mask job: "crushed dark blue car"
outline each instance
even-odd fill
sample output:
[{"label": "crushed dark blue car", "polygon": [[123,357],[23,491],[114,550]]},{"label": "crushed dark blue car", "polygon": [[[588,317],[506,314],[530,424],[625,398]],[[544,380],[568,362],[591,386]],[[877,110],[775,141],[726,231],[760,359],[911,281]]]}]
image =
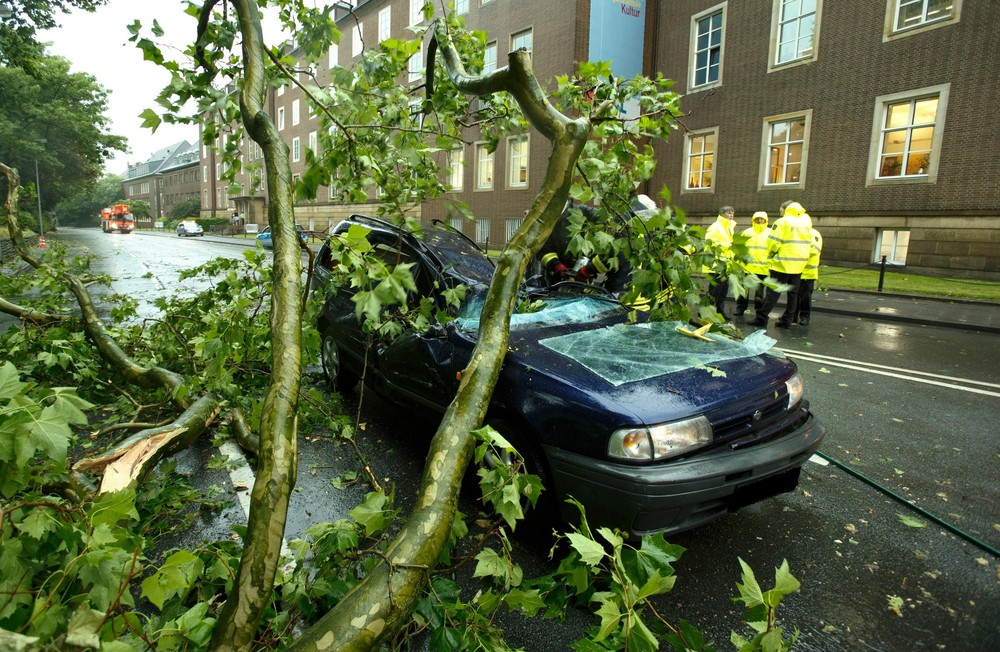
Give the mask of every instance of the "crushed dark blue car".
[{"label": "crushed dark blue car", "polygon": [[[629,310],[610,296],[570,289],[534,290],[542,308],[512,316],[509,349],[485,419],[516,447],[532,472],[538,474],[568,521],[577,515],[564,499],[572,496],[586,507],[589,521],[617,528],[637,536],[655,532],[671,533],[695,527],[740,507],[796,488],[801,467],[818,447],[825,433],[803,395],[803,381],[793,362],[772,351],[773,341],[761,330],[741,341],[710,334],[708,342],[683,335],[677,323],[628,322]],[[407,331],[390,342],[374,341],[362,332],[348,286],[326,293],[318,327],[322,340],[322,363],[329,382],[342,392],[351,389],[362,375],[379,394],[391,400],[443,412],[453,397],[477,340],[479,311],[495,268],[470,239],[442,225],[427,225],[419,237],[378,219],[356,215],[336,225],[333,237],[358,223],[369,229],[367,240],[388,263],[411,262],[419,295],[432,297],[444,309],[441,291],[462,284],[469,288],[456,319],[421,332]],[[334,271],[329,239],[316,258],[314,283],[323,288]]]}]

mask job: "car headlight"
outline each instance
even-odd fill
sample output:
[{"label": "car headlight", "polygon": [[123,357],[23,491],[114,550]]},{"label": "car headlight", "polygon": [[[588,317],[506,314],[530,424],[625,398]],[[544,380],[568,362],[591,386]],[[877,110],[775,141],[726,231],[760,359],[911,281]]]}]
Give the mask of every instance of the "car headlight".
[{"label": "car headlight", "polygon": [[786,381],[786,386],[788,394],[788,408],[790,409],[796,405],[802,400],[804,392],[804,382],[800,373],[796,372],[793,376]]},{"label": "car headlight", "polygon": [[616,431],[611,436],[608,447],[608,456],[615,459],[636,460],[659,460],[677,456],[709,444],[713,441],[713,431],[709,422],[703,415],[689,419],[648,427],[629,428]]}]

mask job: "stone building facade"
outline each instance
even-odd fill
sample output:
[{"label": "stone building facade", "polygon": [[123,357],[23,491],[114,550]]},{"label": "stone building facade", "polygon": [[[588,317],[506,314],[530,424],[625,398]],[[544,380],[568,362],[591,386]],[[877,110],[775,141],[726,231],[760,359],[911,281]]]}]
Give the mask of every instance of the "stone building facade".
[{"label": "stone building facade", "polygon": [[172,207],[178,202],[193,198],[198,198],[201,187],[201,176],[199,170],[200,156],[197,147],[184,140],[155,152],[145,161],[128,166],[122,186],[123,198],[130,201],[140,200],[149,203],[152,215],[148,218],[137,218],[137,226],[141,228],[152,228],[155,221],[162,221],[169,214]]}]

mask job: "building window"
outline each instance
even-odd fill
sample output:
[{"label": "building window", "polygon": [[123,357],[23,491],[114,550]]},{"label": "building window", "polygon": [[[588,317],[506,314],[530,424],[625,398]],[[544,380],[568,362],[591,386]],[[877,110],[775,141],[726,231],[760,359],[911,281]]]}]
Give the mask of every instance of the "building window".
[{"label": "building window", "polygon": [[292,162],[299,162],[301,159],[301,153],[300,138],[295,136],[292,140]]},{"label": "building window", "polygon": [[300,122],[300,99],[296,99],[292,101],[291,108],[291,116],[292,126],[298,125]]},{"label": "building window", "polygon": [[285,92],[286,86],[287,85],[283,84],[277,88],[277,96],[283,96]]},{"label": "building window", "polygon": [[338,44],[332,44],[328,52],[328,65],[331,69],[338,65],[339,57],[339,48]]},{"label": "building window", "polygon": [[944,114],[942,95],[946,96],[946,91],[937,90],[918,96],[888,99],[881,101],[879,129],[878,162],[875,179],[894,179],[913,178],[926,179],[937,172],[937,159],[940,148]]},{"label": "building window", "polygon": [[378,15],[378,39],[380,43],[390,38],[391,14],[391,6],[387,6],[384,8],[379,10]]},{"label": "building window", "polygon": [[532,55],[533,37],[531,28],[511,35],[511,46],[510,51],[515,51],[521,49],[527,50],[528,54]]},{"label": "building window", "polygon": [[721,83],[722,54],[726,5],[723,4],[693,18],[692,33],[693,48],[691,54],[692,59],[691,74],[691,87],[695,88],[712,85]]},{"label": "building window", "polygon": [[423,8],[425,0],[410,0],[410,11],[409,13],[410,25],[418,25],[424,21]]},{"label": "building window", "polygon": [[494,157],[494,153],[490,151],[485,143],[476,144],[477,157],[476,180],[476,190],[493,190]]},{"label": "building window", "polygon": [[811,110],[802,114],[798,114],[766,118],[764,124],[764,149],[765,155],[763,181],[764,186],[781,186],[804,187],[809,126],[811,118]]},{"label": "building window", "polygon": [[505,242],[509,242],[520,226],[524,218],[507,218],[505,221]]},{"label": "building window", "polygon": [[945,24],[957,22],[962,0],[888,0],[887,14],[891,21],[890,34],[905,32],[923,27],[935,27]]},{"label": "building window", "polygon": [[876,100],[875,119],[873,134],[873,164],[869,175],[873,181],[888,180],[903,180],[934,181],[936,177],[949,84],[913,92],[880,97]]},{"label": "building window", "polygon": [[216,162],[215,169],[215,177],[216,181],[221,179],[221,164],[217,163]]},{"label": "building window", "polygon": [[285,127],[285,107],[279,107],[277,111],[277,129],[282,131]]},{"label": "building window", "polygon": [[459,191],[463,189],[464,181],[464,146],[453,150],[449,154],[449,184],[451,190]]},{"label": "building window", "polygon": [[523,188],[528,186],[528,172],[529,142],[526,134],[508,139],[507,143],[508,157],[508,187],[513,188]]},{"label": "building window", "polygon": [[710,131],[692,133],[687,136],[685,144],[685,190],[712,190],[714,182],[714,159],[716,151],[717,135],[717,128]]},{"label": "building window", "polygon": [[494,41],[487,44],[484,51],[484,56],[483,73],[489,73],[495,71],[497,68],[497,42]]},{"label": "building window", "polygon": [[822,0],[775,0],[775,11],[773,27],[772,58],[773,65],[780,66],[791,62],[815,59],[815,47],[818,24],[822,8]]},{"label": "building window", "polygon": [[476,241],[479,243],[488,243],[490,236],[490,218],[477,218],[476,223]]},{"label": "building window", "polygon": [[363,49],[363,40],[362,36],[363,30],[363,21],[358,21],[355,26],[354,30],[352,32],[352,56],[357,56],[361,54]]},{"label": "building window", "polygon": [[420,80],[423,76],[423,54],[422,50],[417,50],[410,58],[408,62],[408,81],[412,82]]},{"label": "building window", "polygon": [[877,235],[874,260],[873,262],[880,263],[883,255],[886,259],[887,264],[896,265],[905,265],[908,248],[909,236],[910,234],[908,230],[887,229],[879,229]]},{"label": "building window", "polygon": [[469,0],[455,0],[455,10],[457,14],[462,15],[469,13]]},{"label": "building window", "polygon": [[316,131],[311,131],[308,136],[308,148],[312,151],[314,155],[318,153],[318,139]]},{"label": "building window", "polygon": [[203,164],[202,169],[202,179],[207,181],[209,179],[208,172],[208,166]]},{"label": "building window", "polygon": [[449,223],[452,228],[461,233],[465,233],[463,228],[465,219],[460,216],[451,216],[449,219]]}]

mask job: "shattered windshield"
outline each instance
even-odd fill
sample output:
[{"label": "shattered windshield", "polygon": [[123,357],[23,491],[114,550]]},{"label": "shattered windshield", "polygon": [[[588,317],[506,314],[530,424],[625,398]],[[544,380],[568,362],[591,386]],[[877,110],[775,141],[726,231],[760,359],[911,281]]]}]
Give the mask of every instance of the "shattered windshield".
[{"label": "shattered windshield", "polygon": [[681,333],[677,329],[685,325],[680,322],[648,322],[639,324],[621,324],[598,329],[582,330],[574,333],[540,340],[540,344],[579,363],[615,386],[671,373],[695,367],[706,367],[719,362],[757,356],[770,350],[776,342],[762,330],[756,331],[741,341],[713,333],[705,333],[710,341],[704,341]]},{"label": "shattered windshield", "polygon": [[[534,311],[521,313],[516,312],[512,315],[510,330],[515,330],[555,325],[580,324],[589,324],[613,314],[624,313],[624,308],[616,302],[600,299],[570,295],[553,295],[546,298],[540,308]],[[472,332],[478,330],[480,317],[485,297],[481,292],[468,297],[455,323],[460,329]]]}]

